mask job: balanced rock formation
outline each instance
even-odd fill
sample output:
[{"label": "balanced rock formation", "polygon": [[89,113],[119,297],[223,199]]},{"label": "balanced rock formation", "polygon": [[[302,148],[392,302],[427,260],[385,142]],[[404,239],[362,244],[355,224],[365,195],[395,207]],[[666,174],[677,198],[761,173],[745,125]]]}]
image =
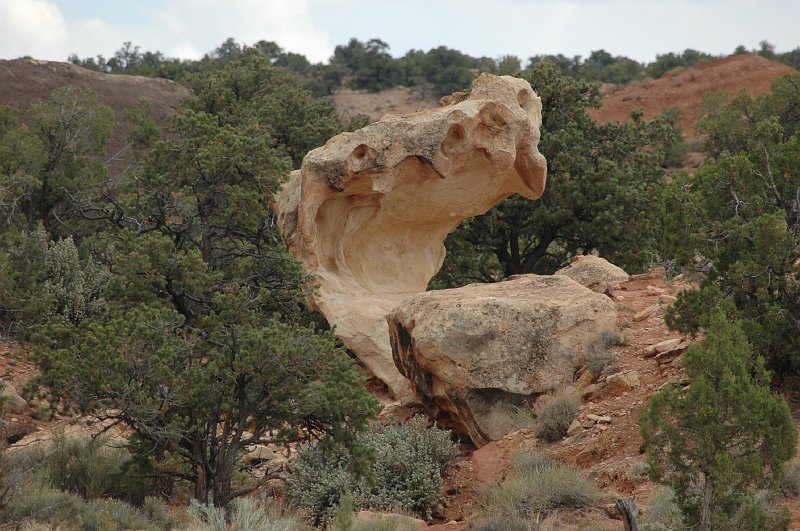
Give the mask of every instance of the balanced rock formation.
[{"label": "balanced rock formation", "polygon": [[474,284],[459,288],[421,293],[404,302],[389,314],[388,321],[395,362],[403,374],[412,380],[423,405],[441,424],[467,434],[479,446],[504,437],[515,425],[515,410],[528,406],[539,396],[571,382],[589,344],[602,332],[616,329],[617,316],[614,304],[607,296],[596,293],[565,276],[519,275],[495,284]]},{"label": "balanced rock formation", "polygon": [[623,270],[617,266],[612,264],[606,260],[597,256],[587,255],[583,256],[576,256],[572,258],[569,265],[557,271],[554,275],[562,275],[567,276],[594,291],[600,293],[606,293],[612,288],[616,287],[629,280],[629,275]]},{"label": "balanced rock formation", "polygon": [[527,82],[513,77],[483,74],[474,81],[469,92],[448,97],[442,108],[425,110],[402,116],[388,116],[356,132],[337,135],[324,146],[310,152],[276,198],[275,206],[282,234],[290,251],[302,261],[316,288],[308,294],[310,305],[325,316],[346,345],[401,400],[413,400],[412,389],[393,364],[385,315],[401,301],[426,289],[429,280],[440,268],[445,255],[444,238],[465,219],[483,213],[514,192],[534,200],[542,194],[546,177],[546,161],[537,148],[542,104]]}]

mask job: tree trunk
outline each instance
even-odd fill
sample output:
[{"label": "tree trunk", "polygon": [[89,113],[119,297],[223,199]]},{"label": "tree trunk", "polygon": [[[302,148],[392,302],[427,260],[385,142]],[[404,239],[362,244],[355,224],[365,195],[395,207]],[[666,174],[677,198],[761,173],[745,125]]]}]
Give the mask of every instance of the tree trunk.
[{"label": "tree trunk", "polygon": [[711,531],[712,529],[711,515],[713,507],[712,506],[712,500],[715,481],[713,477],[706,475],[700,517],[700,531]]},{"label": "tree trunk", "polygon": [[194,445],[194,456],[193,460],[195,469],[195,481],[194,498],[199,502],[206,505],[208,504],[209,494],[210,488],[208,464],[205,453],[205,447],[201,444]]},{"label": "tree trunk", "polygon": [[199,502],[206,505],[208,504],[208,500],[209,488],[206,467],[201,463],[195,464],[196,477],[195,481],[194,498]]},{"label": "tree trunk", "polygon": [[634,499],[626,500],[616,499],[615,504],[622,517],[625,528],[625,531],[638,531],[638,526],[637,522],[638,510]]}]

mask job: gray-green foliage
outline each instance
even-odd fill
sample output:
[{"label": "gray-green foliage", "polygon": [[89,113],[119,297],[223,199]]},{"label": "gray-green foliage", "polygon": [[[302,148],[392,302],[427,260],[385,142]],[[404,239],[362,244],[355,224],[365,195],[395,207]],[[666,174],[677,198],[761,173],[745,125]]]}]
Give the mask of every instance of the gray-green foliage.
[{"label": "gray-green foliage", "polygon": [[778,489],[781,494],[787,498],[800,496],[800,461],[796,460],[792,460],[786,467],[778,483]]},{"label": "gray-green foliage", "polygon": [[[0,522],[5,523],[35,522],[44,523],[53,528],[90,530],[131,529],[161,530],[175,528],[175,520],[171,518],[165,521],[162,517],[152,518],[143,510],[119,500],[99,498],[87,500],[76,494],[58,490],[47,485],[28,483],[21,487],[17,493],[0,513]],[[161,515],[166,514],[166,509],[161,509]]]},{"label": "gray-green foliage", "polygon": [[537,413],[537,418],[538,422],[536,430],[536,435],[547,442],[554,442],[564,437],[566,434],[570,424],[577,413],[579,405],[579,401],[574,395],[564,394],[560,394],[555,396],[541,406]]},{"label": "gray-green foliage", "polygon": [[309,511],[317,522],[329,520],[334,514],[344,494],[352,493],[354,509],[394,510],[403,508],[428,517],[440,498],[443,485],[442,476],[448,463],[455,454],[457,446],[450,441],[450,432],[428,427],[423,419],[417,418],[404,425],[383,426],[377,425],[359,435],[360,442],[373,452],[374,460],[367,476],[358,477],[351,468],[351,457],[344,449],[317,444],[304,448],[293,463],[286,491],[289,499],[292,503]]},{"label": "gray-green foliage", "polygon": [[[144,497],[148,482],[127,473],[131,458],[126,449],[109,446],[105,439],[68,438],[58,433],[53,441],[19,448],[11,452],[3,451],[0,484],[0,513],[0,525],[9,524],[32,526],[44,525],[50,528],[99,530],[116,529],[144,529],[153,530],[172,529],[176,524],[175,518],[162,500]],[[133,506],[129,501],[141,506]]]},{"label": "gray-green foliage", "polygon": [[501,483],[488,488],[480,500],[482,512],[485,517],[517,519],[539,519],[559,508],[579,508],[589,506],[599,501],[603,497],[598,488],[577,469],[569,465],[553,461],[535,451],[531,453],[516,456],[509,477]]},{"label": "gray-green foliage", "polygon": [[81,259],[78,249],[71,236],[50,242],[43,226],[39,225],[35,230],[12,233],[7,236],[5,251],[0,251],[0,315],[5,314],[6,323],[19,325],[24,332],[55,317],[73,325],[85,318],[103,314],[108,308],[103,292],[109,280],[109,274],[90,259]]},{"label": "gray-green foliage", "polygon": [[211,505],[203,505],[192,499],[187,509],[187,513],[191,520],[191,528],[198,531],[295,531],[306,528],[299,517],[285,514],[276,504],[266,498],[241,497],[232,503],[228,519],[225,509]]},{"label": "gray-green foliage", "polygon": [[16,485],[23,485],[32,482],[50,488],[76,494],[86,499],[105,498],[115,498],[142,504],[148,487],[147,479],[137,478],[131,471],[132,459],[130,453],[125,448],[112,445],[106,438],[70,437],[58,432],[51,442],[44,442],[15,450],[7,456],[9,475],[14,476]]},{"label": "gray-green foliage", "polygon": [[643,512],[639,522],[642,531],[665,531],[682,529],[686,527],[684,524],[683,515],[675,500],[673,491],[668,487],[660,486],[651,494],[646,503],[646,508]]},{"label": "gray-green foliage", "polygon": [[613,331],[603,330],[588,346],[584,357],[586,369],[590,371],[594,378],[598,378],[605,370],[607,373],[612,372],[618,360],[618,355],[609,349],[613,346],[620,344],[622,340],[619,334]]}]

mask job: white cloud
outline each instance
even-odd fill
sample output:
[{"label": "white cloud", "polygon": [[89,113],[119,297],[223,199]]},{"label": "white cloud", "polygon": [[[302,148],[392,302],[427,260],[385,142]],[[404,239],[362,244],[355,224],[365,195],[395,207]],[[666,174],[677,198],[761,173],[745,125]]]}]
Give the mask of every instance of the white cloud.
[{"label": "white cloud", "polygon": [[155,14],[169,30],[182,41],[189,41],[207,51],[218,45],[229,37],[251,45],[259,40],[275,41],[287,50],[304,54],[312,61],[328,60],[332,50],[327,34],[314,27],[310,20],[308,2],[304,0],[228,0],[224,4],[211,0],[170,0]]},{"label": "white cloud", "polygon": [[66,22],[57,6],[53,2],[46,0],[29,0],[21,2],[17,0],[0,0],[0,58],[14,58],[26,55],[30,55],[37,58],[50,58],[52,51],[59,48],[64,42],[68,33]]},{"label": "white cloud", "polygon": [[168,56],[197,59],[231,37],[241,43],[252,44],[263,39],[277,42],[287,50],[304,54],[312,61],[326,61],[333,50],[326,32],[315,28],[310,19],[308,0],[166,0],[157,8],[138,7],[136,16],[123,23],[111,24],[100,18],[70,19],[68,9],[59,10],[59,0],[0,0],[0,58],[8,59],[28,55],[41,59],[65,61],[69,54],[75,53],[82,57],[100,54],[110,57],[126,40],[147,50],[161,51]]}]

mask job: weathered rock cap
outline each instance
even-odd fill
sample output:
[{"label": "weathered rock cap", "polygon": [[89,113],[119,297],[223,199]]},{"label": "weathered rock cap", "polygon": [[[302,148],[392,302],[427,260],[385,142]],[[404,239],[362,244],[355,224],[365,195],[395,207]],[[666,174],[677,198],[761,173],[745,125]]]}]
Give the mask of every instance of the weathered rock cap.
[{"label": "weathered rock cap", "polygon": [[495,284],[475,284],[455,289],[428,292],[416,295],[394,309],[387,317],[395,363],[403,375],[410,379],[423,405],[441,424],[466,434],[479,446],[502,437],[515,427],[515,412],[541,395],[571,382],[588,346],[604,331],[617,329],[616,305],[607,297],[594,292],[565,276],[520,275]]}]

